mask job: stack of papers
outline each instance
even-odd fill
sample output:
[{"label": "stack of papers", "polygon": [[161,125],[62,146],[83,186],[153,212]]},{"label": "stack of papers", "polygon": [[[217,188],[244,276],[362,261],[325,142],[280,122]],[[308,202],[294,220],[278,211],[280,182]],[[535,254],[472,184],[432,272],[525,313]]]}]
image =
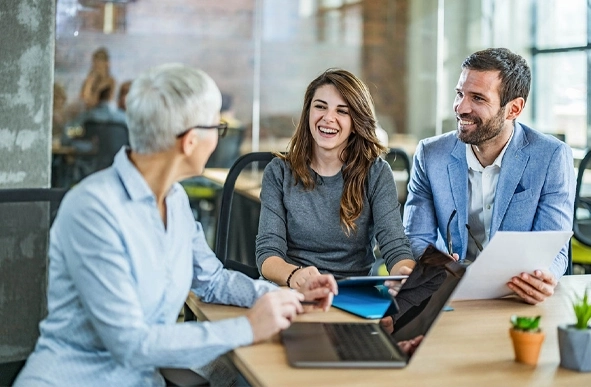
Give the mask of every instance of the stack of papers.
[{"label": "stack of papers", "polygon": [[452,297],[453,300],[491,299],[503,297],[513,293],[506,284],[515,276],[523,272],[532,273],[536,270],[543,270],[549,268],[563,246],[564,247],[572,235],[572,231],[546,231],[524,232],[508,232],[498,231],[473,263],[468,266],[466,273]]}]

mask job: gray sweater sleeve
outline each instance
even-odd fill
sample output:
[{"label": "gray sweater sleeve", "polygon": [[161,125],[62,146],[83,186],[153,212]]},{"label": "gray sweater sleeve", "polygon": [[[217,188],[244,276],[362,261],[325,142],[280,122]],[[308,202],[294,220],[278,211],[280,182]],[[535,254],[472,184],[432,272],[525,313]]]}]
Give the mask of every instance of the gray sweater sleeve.
[{"label": "gray sweater sleeve", "polygon": [[267,166],[264,171],[261,191],[260,195],[261,203],[261,213],[260,213],[258,234],[256,238],[256,262],[260,273],[263,262],[268,258],[272,256],[277,256],[285,260],[287,256],[287,242],[286,209],[283,203],[283,186],[285,177],[283,166],[286,164],[275,157]]},{"label": "gray sweater sleeve", "polygon": [[387,162],[380,159],[375,162],[370,171],[368,189],[368,198],[374,223],[374,234],[389,272],[396,263],[403,259],[414,259],[412,253],[409,241],[404,232],[401,215],[396,186],[392,171]]}]

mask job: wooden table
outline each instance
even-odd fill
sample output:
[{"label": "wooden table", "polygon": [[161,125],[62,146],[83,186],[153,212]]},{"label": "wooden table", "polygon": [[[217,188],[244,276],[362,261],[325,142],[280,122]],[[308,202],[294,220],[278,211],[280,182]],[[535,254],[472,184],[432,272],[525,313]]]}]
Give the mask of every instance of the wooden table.
[{"label": "wooden table", "polygon": [[[240,193],[256,201],[260,201],[260,194],[262,182],[263,171],[244,171],[238,176],[235,187],[235,191]],[[229,169],[221,168],[205,168],[202,176],[222,186],[223,186],[229,171]],[[406,198],[407,192],[406,182],[408,178],[408,173],[404,171],[393,171],[399,199],[402,203],[402,198]]]},{"label": "wooden table", "polygon": [[[416,150],[418,143],[418,139],[411,135],[405,134],[388,134],[388,146],[392,148],[401,148],[412,158]],[[259,145],[257,151],[284,152],[288,150],[289,141],[291,140],[291,137],[268,137],[259,139]],[[252,152],[252,138],[245,138],[240,149],[241,154]]]},{"label": "wooden table", "polygon": [[[283,347],[277,337],[267,342],[237,349],[230,353],[230,358],[253,386],[401,386],[537,386],[591,386],[591,373],[579,373],[559,367],[559,353],[557,339],[557,325],[574,322],[574,316],[570,304],[570,297],[575,290],[580,294],[591,281],[591,275],[564,276],[556,289],[556,294],[538,306],[527,305],[513,299],[469,301],[457,301],[452,303],[453,311],[443,313],[418,349],[408,367],[396,370],[326,369],[295,369],[288,365]],[[510,318],[512,314],[527,315],[542,315],[541,325],[546,335],[537,368],[513,361],[513,349],[509,336]],[[199,319],[212,321],[243,315],[247,309],[227,306],[203,304],[192,293],[186,302]],[[360,319],[333,307],[328,313],[315,313],[298,316],[298,321],[355,321]]]},{"label": "wooden table", "polygon": [[[235,191],[248,197],[256,201],[260,201],[260,192],[262,184],[263,171],[255,170],[257,171],[243,170],[238,177],[235,184]],[[229,169],[221,168],[206,168],[203,173],[202,176],[222,186],[224,185],[227,176],[229,172]]]},{"label": "wooden table", "polygon": [[52,154],[55,155],[64,155],[68,156],[75,155],[76,151],[76,149],[72,146],[56,144],[52,144]]}]

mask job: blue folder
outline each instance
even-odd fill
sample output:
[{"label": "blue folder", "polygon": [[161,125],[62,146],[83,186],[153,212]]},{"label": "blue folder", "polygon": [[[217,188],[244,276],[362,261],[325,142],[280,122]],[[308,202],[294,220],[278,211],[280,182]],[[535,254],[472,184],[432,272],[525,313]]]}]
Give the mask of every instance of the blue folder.
[{"label": "blue folder", "polygon": [[339,286],[339,293],[334,297],[332,305],[338,308],[361,317],[369,319],[379,319],[385,316],[397,314],[398,308],[395,300],[389,295],[385,286],[381,285],[368,285],[366,286]]}]

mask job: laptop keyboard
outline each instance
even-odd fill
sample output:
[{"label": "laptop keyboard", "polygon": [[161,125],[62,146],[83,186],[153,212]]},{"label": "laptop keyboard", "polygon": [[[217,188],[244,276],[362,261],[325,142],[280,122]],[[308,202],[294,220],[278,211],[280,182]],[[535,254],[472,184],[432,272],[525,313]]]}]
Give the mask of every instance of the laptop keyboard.
[{"label": "laptop keyboard", "polygon": [[380,333],[380,329],[377,324],[341,323],[331,323],[323,325],[331,341],[341,360],[350,361],[373,361],[388,360],[393,358],[392,351],[386,346]]}]

